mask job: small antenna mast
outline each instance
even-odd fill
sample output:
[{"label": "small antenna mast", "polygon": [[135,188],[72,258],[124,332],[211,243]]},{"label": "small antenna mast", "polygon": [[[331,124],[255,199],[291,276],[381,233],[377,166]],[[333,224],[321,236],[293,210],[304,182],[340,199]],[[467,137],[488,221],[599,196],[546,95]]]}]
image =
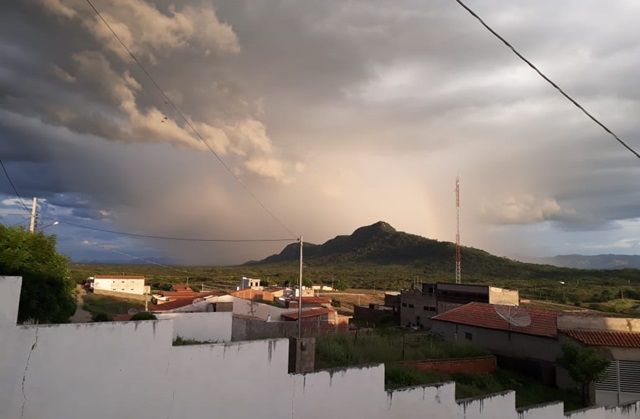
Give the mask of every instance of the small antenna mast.
[{"label": "small antenna mast", "polygon": [[459,175],[456,178],[456,185],[455,189],[456,199],[456,210],[457,224],[456,237],[455,260],[455,283],[460,285],[461,281],[461,259],[460,236],[460,188]]}]

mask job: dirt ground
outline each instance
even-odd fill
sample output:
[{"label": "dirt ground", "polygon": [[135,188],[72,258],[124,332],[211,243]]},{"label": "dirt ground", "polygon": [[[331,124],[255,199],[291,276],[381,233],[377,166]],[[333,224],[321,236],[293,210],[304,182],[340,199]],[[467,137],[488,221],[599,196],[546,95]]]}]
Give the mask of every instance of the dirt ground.
[{"label": "dirt ground", "polygon": [[360,305],[367,306],[371,303],[380,304],[384,303],[384,291],[365,289],[347,289],[347,290],[335,292],[322,292],[320,296],[328,297],[340,302],[340,306],[338,310],[340,314],[348,315],[352,315],[354,305]]},{"label": "dirt ground", "polygon": [[76,285],[76,305],[77,303],[76,311],[72,317],[68,320],[72,323],[84,323],[91,322],[92,318],[90,313],[82,308],[84,302],[83,297],[87,291],[80,285]]}]

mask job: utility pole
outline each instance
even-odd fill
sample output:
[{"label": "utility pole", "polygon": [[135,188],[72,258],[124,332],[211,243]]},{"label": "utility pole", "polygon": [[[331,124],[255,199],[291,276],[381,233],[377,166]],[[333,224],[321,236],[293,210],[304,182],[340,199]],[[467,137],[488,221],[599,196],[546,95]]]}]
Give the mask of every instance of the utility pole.
[{"label": "utility pole", "polygon": [[302,338],[302,300],[303,268],[303,236],[301,235],[299,239],[300,246],[299,257],[299,289],[298,310],[298,338]]},{"label": "utility pole", "polygon": [[31,214],[29,231],[33,234],[36,232],[37,224],[37,198],[35,197],[33,198]]},{"label": "utility pole", "polygon": [[457,226],[456,237],[455,260],[455,284],[461,284],[461,259],[460,236],[460,190],[459,177],[456,177],[456,185],[455,190],[456,196]]}]

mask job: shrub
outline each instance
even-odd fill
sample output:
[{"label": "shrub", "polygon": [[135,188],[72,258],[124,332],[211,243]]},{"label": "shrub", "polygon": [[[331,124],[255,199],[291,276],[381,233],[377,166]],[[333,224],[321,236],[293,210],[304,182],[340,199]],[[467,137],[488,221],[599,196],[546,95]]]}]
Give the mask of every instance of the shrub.
[{"label": "shrub", "polygon": [[108,314],[101,312],[97,313],[96,313],[92,316],[92,320],[95,322],[108,322],[113,320]]},{"label": "shrub", "polygon": [[157,318],[153,313],[147,312],[138,312],[131,317],[131,320],[135,321],[144,320],[156,320]]}]

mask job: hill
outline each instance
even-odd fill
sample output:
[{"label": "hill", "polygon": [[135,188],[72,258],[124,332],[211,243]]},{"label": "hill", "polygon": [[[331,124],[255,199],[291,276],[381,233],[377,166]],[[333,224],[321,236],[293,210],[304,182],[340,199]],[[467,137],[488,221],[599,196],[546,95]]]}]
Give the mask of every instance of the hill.
[{"label": "hill", "polygon": [[[368,271],[385,272],[394,272],[393,266],[399,269],[397,277],[402,275],[402,271],[410,272],[414,275],[419,272],[421,278],[445,281],[453,276],[455,245],[450,242],[434,240],[416,235],[398,231],[383,221],[359,228],[350,235],[341,235],[320,244],[304,244],[304,261],[306,266],[340,271],[361,269],[361,276],[367,276]],[[462,247],[462,270],[464,280],[537,280],[542,279],[562,281],[581,279],[592,279],[605,280],[612,279],[638,281],[640,274],[637,270],[625,269],[614,271],[590,270],[580,270],[540,264],[522,262],[494,255],[482,250],[470,247]],[[245,266],[260,267],[292,265],[299,259],[298,244],[290,244],[279,253],[258,261],[248,262]]]},{"label": "hill", "polygon": [[640,269],[640,255],[623,255],[611,254],[589,255],[569,254],[571,255],[561,255],[545,258],[539,258],[532,261],[542,263],[563,267],[583,269]]}]

